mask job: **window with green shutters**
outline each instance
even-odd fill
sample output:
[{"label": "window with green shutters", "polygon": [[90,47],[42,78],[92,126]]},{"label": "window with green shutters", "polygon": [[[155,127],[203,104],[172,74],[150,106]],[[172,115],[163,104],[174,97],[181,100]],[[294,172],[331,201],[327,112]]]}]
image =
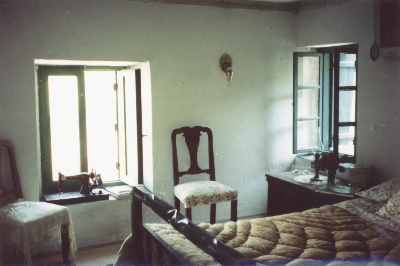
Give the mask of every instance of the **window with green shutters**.
[{"label": "window with green shutters", "polygon": [[[141,116],[140,85],[140,70],[132,70],[121,67],[65,66],[53,66],[43,65],[38,67],[39,93],[39,118],[42,180],[43,192],[49,193],[55,191],[58,186],[58,172],[67,175],[74,175],[84,172],[94,171],[102,176],[103,182],[116,185],[129,180],[131,181],[126,183],[138,183],[138,176],[139,168],[143,167],[140,161],[141,120],[137,115]],[[76,190],[81,184],[80,180],[63,183],[63,190],[71,189]]]},{"label": "window with green shutters", "polygon": [[316,52],[294,52],[293,103],[293,151],[295,154],[333,151],[338,154],[346,154],[349,158],[349,162],[355,162],[356,154],[357,104],[357,45],[317,49]]}]

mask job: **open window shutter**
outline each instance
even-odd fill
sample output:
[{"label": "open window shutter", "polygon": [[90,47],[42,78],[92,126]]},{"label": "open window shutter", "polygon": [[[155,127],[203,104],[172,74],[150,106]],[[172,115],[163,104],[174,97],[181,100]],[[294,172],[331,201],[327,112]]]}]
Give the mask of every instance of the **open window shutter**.
[{"label": "open window shutter", "polygon": [[321,130],[322,94],[321,96],[323,83],[322,74],[323,59],[321,53],[300,53],[294,52],[294,72],[293,79],[294,83],[293,90],[293,153],[302,153],[320,150]]},{"label": "open window shutter", "polygon": [[138,167],[137,122],[136,97],[136,85],[135,70],[122,70],[118,72],[118,113],[119,155],[119,168],[120,180],[132,186],[138,184]]},{"label": "open window shutter", "polygon": [[126,170],[121,171],[121,180],[129,184],[144,184],[149,191],[153,191],[153,169],[152,146],[152,108],[151,95],[150,72],[150,68],[148,63],[140,63],[130,67],[126,70],[121,71],[122,76],[125,89],[125,116],[126,131],[125,135],[126,151]]}]

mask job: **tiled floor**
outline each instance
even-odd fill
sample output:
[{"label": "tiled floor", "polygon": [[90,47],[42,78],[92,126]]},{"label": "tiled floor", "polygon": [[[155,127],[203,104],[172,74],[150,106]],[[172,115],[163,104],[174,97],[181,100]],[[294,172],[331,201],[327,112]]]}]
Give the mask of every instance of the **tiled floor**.
[{"label": "tiled floor", "polygon": [[[117,256],[120,247],[122,243],[115,243],[117,244],[105,245],[96,247],[86,248],[79,249],[76,253],[76,257],[74,261],[76,266],[105,266],[111,264],[113,264]],[[60,254],[53,254],[38,258],[33,261],[33,264],[36,265],[57,264],[62,261],[62,257],[60,252]]]}]

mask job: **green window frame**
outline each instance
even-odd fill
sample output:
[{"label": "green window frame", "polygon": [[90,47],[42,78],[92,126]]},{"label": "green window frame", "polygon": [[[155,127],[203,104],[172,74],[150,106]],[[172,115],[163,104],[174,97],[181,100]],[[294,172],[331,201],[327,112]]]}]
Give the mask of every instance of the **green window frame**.
[{"label": "green window frame", "polygon": [[294,52],[293,67],[293,154],[311,154],[317,152],[325,152],[330,151],[342,155],[346,154],[349,162],[355,163],[356,159],[357,102],[358,80],[358,66],[357,62],[358,52],[357,45],[350,45],[318,49],[314,52]]},{"label": "green window frame", "polygon": [[[88,172],[92,170],[88,168],[88,143],[86,113],[86,108],[85,71],[106,71],[115,73],[115,83],[113,88],[116,93],[115,102],[116,110],[116,121],[115,128],[117,139],[116,145],[118,150],[118,156],[115,166],[117,170],[118,174],[113,181],[106,182],[104,186],[111,186],[124,184],[127,179],[136,179],[134,183],[143,183],[143,169],[142,116],[141,89],[141,70],[122,67],[96,66],[61,66],[39,65],[37,70],[38,74],[39,112],[40,143],[41,157],[42,187],[42,194],[54,193],[58,191],[58,183],[54,178],[54,172],[52,168],[51,130],[49,92],[49,76],[63,76],[76,77],[77,83],[77,90],[79,122],[79,143],[80,165],[80,172]],[[63,191],[77,191],[81,185],[81,182],[77,180],[73,180],[63,183]],[[135,91],[129,93],[134,94],[135,101],[127,103],[125,98],[127,91],[126,84],[129,77],[133,83],[129,89],[133,86]],[[127,119],[126,110],[128,104],[130,109],[134,108],[135,117],[130,116]],[[128,123],[132,123],[131,130],[129,137],[127,133]],[[127,148],[127,138],[132,144],[132,148]],[[131,169],[128,176],[128,170],[129,166]],[[130,166],[134,164],[135,168]],[[128,162],[128,154],[130,161]]]}]

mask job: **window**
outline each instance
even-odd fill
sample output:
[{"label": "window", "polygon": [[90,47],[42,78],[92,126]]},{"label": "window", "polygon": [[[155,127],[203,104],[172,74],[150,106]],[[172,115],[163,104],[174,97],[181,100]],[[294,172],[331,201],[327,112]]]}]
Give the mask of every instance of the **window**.
[{"label": "window", "polygon": [[[41,161],[43,192],[51,193],[58,189],[58,172],[68,175],[74,175],[81,172],[89,172],[93,170],[101,175],[103,182],[109,185],[124,182],[131,185],[143,182],[143,166],[141,70],[130,67],[91,66],[74,65],[64,66],[38,65],[39,89],[39,110]],[[63,183],[63,190],[76,190],[81,185],[80,181]]]},{"label": "window", "polygon": [[356,119],[357,75],[357,48],[355,45],[320,49],[315,52],[294,52],[294,86],[293,115],[294,119],[293,126],[294,131],[293,136],[293,151],[295,154],[317,152],[333,150],[335,152],[341,154],[345,154],[349,156],[349,162],[355,162],[356,154],[356,130],[357,126]]}]

